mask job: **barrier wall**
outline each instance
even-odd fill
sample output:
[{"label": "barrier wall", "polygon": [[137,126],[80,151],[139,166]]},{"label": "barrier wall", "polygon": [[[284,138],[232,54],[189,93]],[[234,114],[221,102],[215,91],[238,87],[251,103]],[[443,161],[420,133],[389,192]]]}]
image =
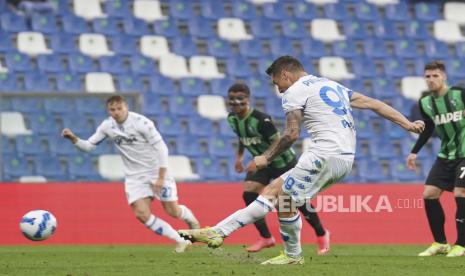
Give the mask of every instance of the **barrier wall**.
[{"label": "barrier wall", "polygon": [[[122,183],[78,183],[26,184],[2,183],[0,187],[0,245],[15,244],[30,244],[34,243],[24,238],[19,229],[19,221],[26,212],[33,209],[45,209],[50,211],[57,217],[58,227],[55,236],[42,243],[55,244],[128,244],[169,243],[170,241],[151,232],[138,222],[127,205]],[[325,226],[331,230],[333,243],[351,243],[378,244],[393,243],[406,244],[429,243],[431,238],[424,211],[421,197],[423,185],[381,184],[336,184],[314,200],[315,208],[320,211],[320,216]],[[203,225],[212,225],[243,206],[242,197],[242,185],[229,183],[194,183],[177,184],[180,203],[185,204],[193,210]],[[449,241],[454,242],[456,238],[455,225],[455,204],[452,194],[448,193],[443,197],[443,205],[446,212],[446,229]],[[227,239],[227,243],[246,244],[254,241],[258,236],[254,226],[248,226],[235,233]],[[186,228],[185,224],[181,221],[168,217],[163,211],[159,202],[155,201],[153,205],[155,214],[170,222],[175,229]],[[302,240],[307,243],[314,242],[315,234],[309,225],[304,221]],[[271,214],[266,218],[274,236],[279,237],[276,214]]]}]

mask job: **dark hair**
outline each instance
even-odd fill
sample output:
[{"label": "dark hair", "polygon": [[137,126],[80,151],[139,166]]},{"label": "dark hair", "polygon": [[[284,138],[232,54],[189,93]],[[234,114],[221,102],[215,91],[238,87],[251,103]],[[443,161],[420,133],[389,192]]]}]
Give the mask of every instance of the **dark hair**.
[{"label": "dark hair", "polygon": [[124,97],[120,95],[114,95],[110,97],[106,100],[106,105],[108,106],[109,104],[116,103],[127,103]]},{"label": "dark hair", "polygon": [[286,55],[287,56],[282,56],[273,61],[273,63],[267,68],[266,73],[270,76],[272,76],[280,73],[284,70],[292,72],[305,71],[300,61],[292,56]]},{"label": "dark hair", "polygon": [[438,69],[444,72],[446,72],[445,66],[443,62],[441,61],[434,61],[427,63],[424,68],[425,72],[427,70],[433,70]]},{"label": "dark hair", "polygon": [[246,84],[242,83],[236,83],[229,87],[228,92],[228,93],[233,92],[242,92],[246,94],[248,96],[250,96],[250,90],[248,86]]}]

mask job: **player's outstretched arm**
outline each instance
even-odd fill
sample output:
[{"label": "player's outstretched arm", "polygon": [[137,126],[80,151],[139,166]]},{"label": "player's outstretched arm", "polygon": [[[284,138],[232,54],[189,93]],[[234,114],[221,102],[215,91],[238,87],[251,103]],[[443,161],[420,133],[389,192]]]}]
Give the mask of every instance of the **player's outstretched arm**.
[{"label": "player's outstretched arm", "polygon": [[[69,128],[65,128],[62,132],[62,136],[67,139],[71,141],[77,148],[83,151],[88,152],[94,150],[96,147],[96,145],[87,140],[83,140],[81,139],[72,132]],[[96,134],[90,138],[92,139]]]},{"label": "player's outstretched arm", "polygon": [[356,108],[363,109],[370,109],[378,114],[383,117],[397,124],[406,130],[416,133],[421,133],[424,129],[425,125],[423,121],[419,120],[414,122],[410,122],[407,118],[398,111],[390,106],[376,99],[371,98],[356,92],[353,92],[351,99],[351,106]]},{"label": "player's outstretched arm", "polygon": [[79,139],[80,138],[76,136],[69,128],[65,128],[64,130],[63,128],[62,135],[63,137],[69,140],[74,144],[76,144],[76,143]]}]

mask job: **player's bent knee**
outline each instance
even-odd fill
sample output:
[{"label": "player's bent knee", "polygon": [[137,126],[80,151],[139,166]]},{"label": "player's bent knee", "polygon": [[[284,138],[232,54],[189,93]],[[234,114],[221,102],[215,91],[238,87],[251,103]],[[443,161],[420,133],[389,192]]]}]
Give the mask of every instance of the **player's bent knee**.
[{"label": "player's bent knee", "polygon": [[244,182],[244,192],[260,193],[263,189],[265,187],[261,183],[253,181],[248,181]]},{"label": "player's bent knee", "polygon": [[423,198],[426,199],[438,199],[440,196],[442,192],[442,190],[434,186],[428,185],[426,185],[423,194]]},{"label": "player's bent knee", "polygon": [[174,218],[179,218],[181,214],[181,212],[177,202],[162,202],[162,205],[164,209],[167,214]]}]

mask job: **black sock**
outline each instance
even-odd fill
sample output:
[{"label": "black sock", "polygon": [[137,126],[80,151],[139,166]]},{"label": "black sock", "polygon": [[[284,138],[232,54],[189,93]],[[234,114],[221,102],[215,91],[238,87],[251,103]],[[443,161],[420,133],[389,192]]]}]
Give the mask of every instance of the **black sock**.
[{"label": "black sock", "polygon": [[442,244],[447,243],[447,241],[444,230],[445,216],[439,199],[424,199],[425,205],[425,209],[431,231],[433,235],[435,242],[442,243]]},{"label": "black sock", "polygon": [[[265,238],[270,238],[271,236],[265,220],[265,218],[258,220],[257,220],[254,224],[257,229],[262,237]],[[251,204],[258,197],[258,193],[252,192],[243,192],[243,199],[247,206]]]},{"label": "black sock", "polygon": [[456,214],[456,221],[457,235],[457,239],[456,244],[461,246],[465,246],[465,197],[455,197],[457,207]]},{"label": "black sock", "polygon": [[308,210],[307,206],[309,205],[305,204],[301,206],[300,205],[299,209],[302,213],[303,214],[305,219],[313,228],[317,236],[321,236],[325,235],[325,231],[321,223],[317,213],[314,208],[314,206],[310,204],[310,210]]}]

